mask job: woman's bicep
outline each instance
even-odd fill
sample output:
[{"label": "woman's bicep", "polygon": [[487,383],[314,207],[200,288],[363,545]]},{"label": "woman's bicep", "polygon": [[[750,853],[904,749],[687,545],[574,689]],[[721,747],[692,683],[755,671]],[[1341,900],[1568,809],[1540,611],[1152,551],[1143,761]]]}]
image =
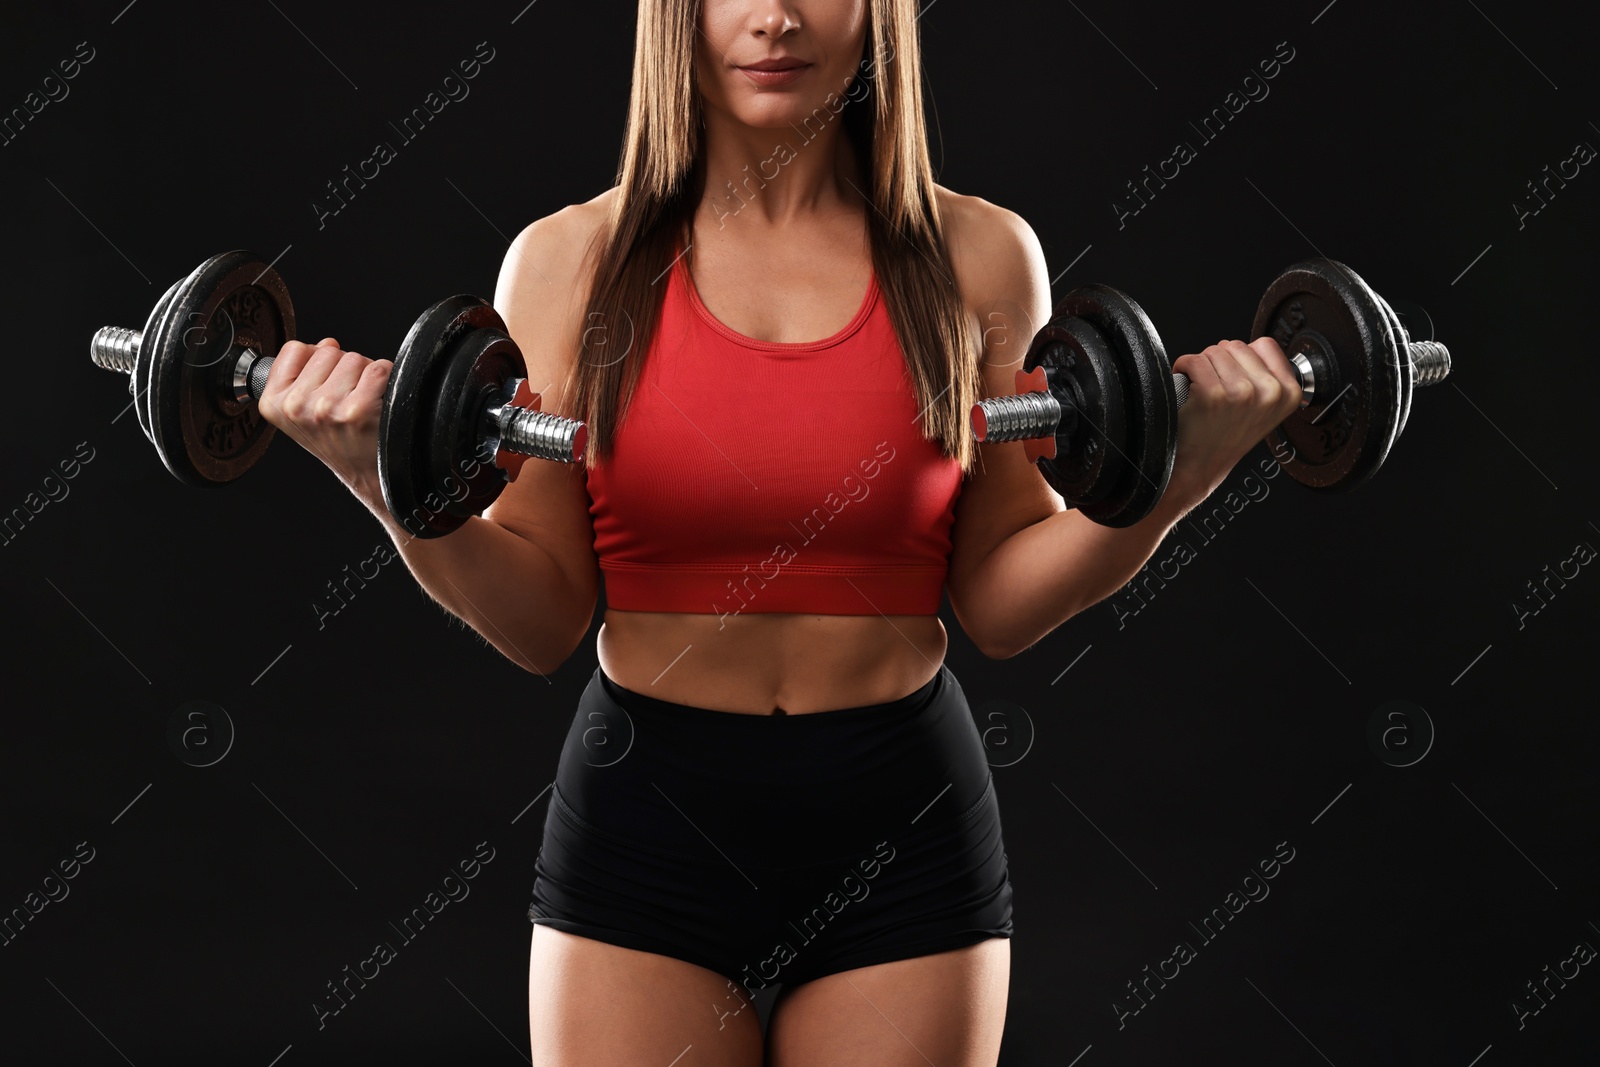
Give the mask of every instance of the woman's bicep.
[{"label": "woman's bicep", "polygon": [[[588,281],[582,275],[582,253],[588,242],[583,230],[592,220],[579,204],[539,220],[525,228],[509,246],[497,282],[494,305],[526,361],[528,386],[541,397],[540,410],[576,418],[563,392],[576,352],[578,304]],[[485,517],[546,550],[580,594],[592,601],[598,594],[598,572],[583,464],[528,460],[517,477],[485,512]]]},{"label": "woman's bicep", "polygon": [[[956,264],[958,282],[979,323],[982,398],[1015,394],[1015,379],[1035,333],[1046,324],[1050,312],[1048,286],[1042,249],[1030,226],[1014,213],[980,201],[983,210],[971,212],[964,227],[966,248]],[[1020,443],[978,444],[979,458],[958,499],[952,533],[952,555],[949,581],[952,604],[986,594],[972,583],[984,559],[1011,535],[1063,509],[1065,505],[1043,479],[1034,463],[1028,460]]]}]

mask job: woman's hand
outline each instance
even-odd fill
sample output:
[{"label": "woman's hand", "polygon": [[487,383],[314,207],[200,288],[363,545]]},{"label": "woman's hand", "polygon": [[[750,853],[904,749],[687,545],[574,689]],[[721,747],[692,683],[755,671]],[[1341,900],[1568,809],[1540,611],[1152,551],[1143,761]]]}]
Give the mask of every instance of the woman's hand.
[{"label": "woman's hand", "polygon": [[1183,355],[1173,363],[1173,370],[1190,378],[1189,396],[1180,411],[1174,469],[1167,493],[1178,493],[1180,501],[1192,507],[1211,494],[1246,452],[1300,407],[1302,390],[1283,350],[1272,337],[1262,337],[1253,342],[1221,341],[1196,354]]},{"label": "woman's hand", "polygon": [[277,354],[258,404],[262,417],[315,455],[359,498],[370,507],[383,508],[377,464],[378,427],[387,380],[394,364],[389,360],[372,360],[355,352],[343,352],[335,338],[325,338],[316,346],[289,340]]}]

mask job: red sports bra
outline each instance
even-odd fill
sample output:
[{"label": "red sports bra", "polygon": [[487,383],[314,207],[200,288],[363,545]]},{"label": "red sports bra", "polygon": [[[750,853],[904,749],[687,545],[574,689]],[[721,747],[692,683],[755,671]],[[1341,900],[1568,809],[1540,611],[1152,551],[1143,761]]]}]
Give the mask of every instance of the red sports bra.
[{"label": "red sports bra", "polygon": [[597,554],[608,606],[619,610],[699,613],[938,614],[947,570],[954,505],[961,483],[960,463],[920,436],[915,392],[874,275],[856,315],[830,338],[784,344],[745,337],[716,320],[700,300],[681,255],[673,264],[657,325],[638,385],[617,431],[614,453],[586,473]]}]

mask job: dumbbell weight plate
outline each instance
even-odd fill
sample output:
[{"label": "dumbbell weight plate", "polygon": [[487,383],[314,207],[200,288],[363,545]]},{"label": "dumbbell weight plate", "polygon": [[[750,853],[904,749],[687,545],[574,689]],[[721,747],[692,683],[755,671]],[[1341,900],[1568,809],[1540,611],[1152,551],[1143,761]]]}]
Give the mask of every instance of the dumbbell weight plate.
[{"label": "dumbbell weight plate", "polygon": [[379,428],[378,466],[385,503],[393,516],[413,535],[424,539],[447,535],[465,522],[470,506],[485,507],[499,492],[487,480],[497,469],[463,480],[474,464],[482,471],[485,458],[465,439],[476,432],[476,419],[458,419],[465,396],[482,383],[473,370],[491,332],[506,336],[505,324],[493,307],[479,297],[462,294],[441,300],[416,320],[402,343],[389,378]]},{"label": "dumbbell weight plate", "polygon": [[[136,359],[134,371],[130,376],[130,392],[133,397],[133,405],[138,423],[145,436],[154,444],[154,435],[152,430],[148,403],[149,391],[148,374],[155,360]],[[151,311],[141,337],[153,338],[171,303],[173,297],[185,280],[181,278],[171,285]]]},{"label": "dumbbell weight plate", "polygon": [[247,251],[232,251],[209,258],[180,283],[162,314],[152,316],[155,329],[142,337],[136,375],[145,388],[149,434],[169,472],[187,484],[203,488],[224,484],[241,476],[257,461],[274,436],[275,428],[261,417],[255,403],[235,401],[231,387],[232,351],[246,346],[264,355],[275,355],[295,331],[293,307],[282,279],[264,262]]},{"label": "dumbbell weight plate", "polygon": [[1062,403],[1062,421],[1057,430],[1056,456],[1037,459],[1037,464],[1047,483],[1071,506],[1081,509],[1108,496],[1129,467],[1123,456],[1126,437],[1126,400],[1118,361],[1100,330],[1081,318],[1060,315],[1034,336],[1022,367],[1026,373],[1044,366],[1058,394],[1064,392],[1071,401]]},{"label": "dumbbell weight plate", "polygon": [[1291,477],[1310,488],[1345,492],[1362,484],[1383,463],[1398,431],[1407,394],[1390,317],[1376,296],[1354,272],[1336,261],[1318,258],[1295,263],[1273,282],[1258,305],[1251,336],[1271,335],[1290,357],[1308,340],[1326,346],[1335,364],[1332,383],[1318,383],[1317,394],[1311,403],[1290,416],[1265,438],[1274,456]]},{"label": "dumbbell weight plate", "polygon": [[1104,497],[1079,508],[1085,516],[1107,527],[1128,527],[1148,515],[1164,493],[1172,471],[1176,451],[1177,405],[1170,363],[1159,336],[1147,315],[1131,297],[1107,285],[1093,284],[1070,291],[1058,307],[1056,316],[1075,316],[1088,322],[1104,337],[1116,360],[1125,400],[1125,432],[1122,442],[1106,442],[1121,455],[1124,467],[1121,476]]},{"label": "dumbbell weight plate", "polygon": [[495,465],[493,453],[486,446],[482,417],[486,405],[505,398],[508,380],[526,377],[526,364],[519,349],[502,328],[486,327],[468,331],[445,355],[433,410],[427,458],[430,484],[443,485],[451,476],[459,483],[445,509],[460,520],[483,512],[500,494],[508,483],[505,471]]},{"label": "dumbbell weight plate", "polygon": [[1398,315],[1382,296],[1368,287],[1389,320],[1398,364],[1400,392],[1400,413],[1395,435],[1395,441],[1403,433],[1412,403],[1415,378],[1415,369],[1409,353],[1409,335]]}]

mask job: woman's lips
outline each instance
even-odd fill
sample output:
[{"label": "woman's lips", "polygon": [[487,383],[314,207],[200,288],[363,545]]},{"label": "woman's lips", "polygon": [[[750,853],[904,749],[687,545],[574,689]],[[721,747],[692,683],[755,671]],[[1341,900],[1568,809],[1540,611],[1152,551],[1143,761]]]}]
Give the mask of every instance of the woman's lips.
[{"label": "woman's lips", "polygon": [[789,84],[801,77],[810,67],[810,63],[777,70],[764,70],[747,67],[737,68],[755,84],[762,87],[775,87]]}]

